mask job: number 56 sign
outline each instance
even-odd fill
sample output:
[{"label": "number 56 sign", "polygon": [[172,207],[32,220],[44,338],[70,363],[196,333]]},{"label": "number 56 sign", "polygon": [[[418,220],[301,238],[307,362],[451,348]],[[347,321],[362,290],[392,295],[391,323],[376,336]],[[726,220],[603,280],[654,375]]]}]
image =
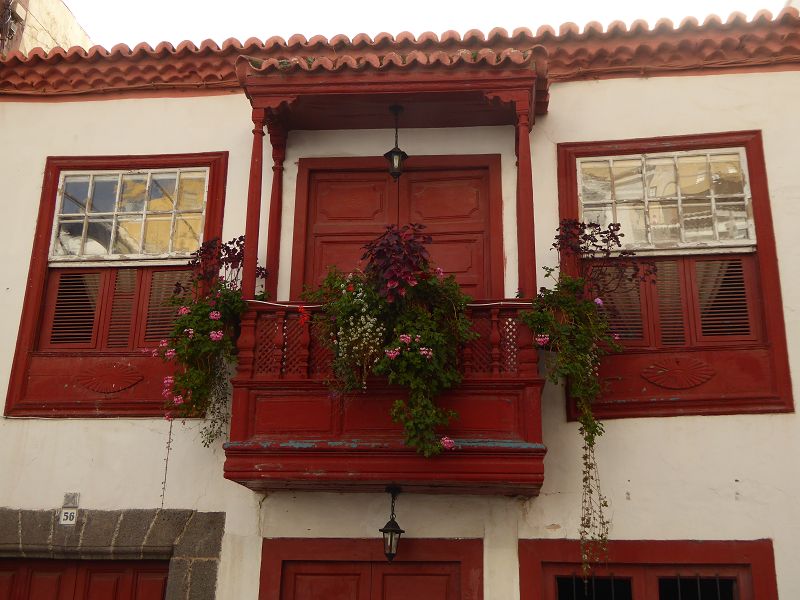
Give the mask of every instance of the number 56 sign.
[{"label": "number 56 sign", "polygon": [[78,512],[76,508],[61,508],[60,515],[59,524],[64,525],[75,525],[77,520],[77,512]]}]

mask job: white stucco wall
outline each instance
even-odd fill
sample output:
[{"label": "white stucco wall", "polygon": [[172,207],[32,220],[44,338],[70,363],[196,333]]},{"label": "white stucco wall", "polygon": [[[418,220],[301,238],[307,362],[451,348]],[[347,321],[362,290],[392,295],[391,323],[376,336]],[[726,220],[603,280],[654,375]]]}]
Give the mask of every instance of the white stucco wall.
[{"label": "white stucco wall", "polygon": [[[613,539],[774,539],[781,598],[800,598],[800,580],[792,565],[800,550],[800,479],[795,457],[800,455],[800,421],[795,414],[614,420],[597,448],[603,486],[611,501]],[[554,262],[549,246],[558,221],[555,143],[751,129],[763,130],[795,394],[800,371],[800,284],[795,277],[800,251],[793,242],[800,209],[800,182],[795,178],[800,130],[795,107],[800,99],[800,72],[570,83],[551,86],[550,114],[538,118],[532,136],[538,264]],[[28,142],[0,163],[3,197],[7,223],[0,292],[0,336],[8,342],[0,348],[0,392],[5,391],[16,337],[46,155],[134,154],[230,150],[224,236],[230,237],[243,231],[251,135],[247,100],[241,95],[189,99],[159,99],[47,104],[0,103],[0,131],[25,129]],[[65,491],[80,491],[82,508],[159,507],[167,423],[158,420],[4,419],[0,423],[0,507],[57,508]],[[195,426],[177,425],[164,506],[228,512],[219,582],[219,597],[256,600],[261,537],[375,537],[386,516],[387,502],[384,494],[276,493],[263,497],[222,479],[223,450],[201,448]],[[549,449],[541,497],[531,500],[454,496],[401,495],[397,517],[411,537],[483,537],[486,600],[518,599],[517,538],[576,537],[580,504],[579,449],[576,425],[565,422],[561,392],[548,385],[544,400],[544,437]],[[506,290],[516,289],[516,258],[507,233],[513,230],[514,162],[510,127],[478,130],[402,131],[400,144],[411,154],[493,152],[502,154],[507,259]],[[376,155],[384,152],[392,138],[387,131],[295,132],[290,135],[285,178],[284,223],[292,224],[296,160],[302,156]],[[284,227],[282,265],[288,265],[292,231]],[[287,296],[287,268],[281,270],[278,296]],[[265,169],[264,191],[269,194],[271,170]]]}]

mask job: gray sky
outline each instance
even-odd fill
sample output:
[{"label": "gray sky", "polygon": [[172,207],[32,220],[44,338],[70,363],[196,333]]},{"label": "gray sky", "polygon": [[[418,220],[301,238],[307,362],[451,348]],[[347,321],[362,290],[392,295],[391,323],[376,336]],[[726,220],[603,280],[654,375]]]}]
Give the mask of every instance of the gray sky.
[{"label": "gray sky", "polygon": [[702,20],[711,13],[725,17],[737,10],[751,18],[758,9],[765,8],[776,14],[785,4],[785,0],[485,0],[449,0],[302,0],[284,0],[280,3],[270,0],[64,0],[95,43],[109,48],[120,41],[132,47],[143,40],[153,45],[164,40],[174,44],[187,39],[197,43],[209,38],[219,43],[232,36],[243,42],[250,37],[265,39],[274,35],[286,38],[295,33],[301,33],[307,37],[318,34],[328,37],[341,33],[351,36],[363,32],[374,35],[384,30],[394,34],[407,30],[417,35],[424,31],[442,32],[451,29],[463,33],[474,28],[487,32],[494,27],[504,27],[510,31],[523,25],[534,30],[544,23],[555,27],[570,20],[581,26],[590,21],[599,21],[606,26],[615,19],[629,23],[637,19],[644,19],[652,25],[661,17],[666,17],[678,24],[683,17],[690,15]]}]

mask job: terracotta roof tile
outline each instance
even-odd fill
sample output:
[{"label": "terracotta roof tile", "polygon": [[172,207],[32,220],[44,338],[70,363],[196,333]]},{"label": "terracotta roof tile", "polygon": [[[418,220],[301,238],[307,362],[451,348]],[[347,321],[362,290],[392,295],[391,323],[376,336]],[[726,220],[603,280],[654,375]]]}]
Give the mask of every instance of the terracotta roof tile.
[{"label": "terracotta roof tile", "polygon": [[35,49],[26,57],[14,51],[0,62],[0,96],[46,97],[91,94],[152,93],[161,90],[181,90],[197,94],[211,90],[237,91],[235,64],[240,54],[255,58],[269,69],[285,65],[311,72],[321,68],[333,71],[344,68],[439,68],[443,65],[491,65],[491,59],[515,63],[537,44],[547,49],[550,81],[590,78],[669,74],[694,71],[717,72],[722,69],[800,69],[800,13],[789,6],[774,17],[767,11],[759,11],[749,23],[742,13],[733,13],[724,21],[713,14],[701,24],[694,18],[685,18],[677,28],[668,19],[659,20],[651,29],[645,21],[635,21],[629,28],[618,20],[605,29],[597,22],[587,23],[582,30],[574,23],[562,24],[557,35],[551,26],[540,27],[534,35],[528,28],[516,28],[511,34],[499,27],[486,34],[474,29],[462,35],[450,30],[438,35],[428,31],[417,37],[410,33],[367,35],[325,37],[294,35],[287,40],[280,38],[238,40],[231,38],[219,45],[207,39],[198,46],[186,41],[175,47],[169,44],[127,46],[121,43],[108,50],[101,47],[43,50]]}]

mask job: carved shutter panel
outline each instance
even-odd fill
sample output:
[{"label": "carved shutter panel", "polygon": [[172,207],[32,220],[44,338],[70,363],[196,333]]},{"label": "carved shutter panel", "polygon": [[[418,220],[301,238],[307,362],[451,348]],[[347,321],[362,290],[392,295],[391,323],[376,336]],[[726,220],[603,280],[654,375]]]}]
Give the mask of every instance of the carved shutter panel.
[{"label": "carved shutter panel", "polygon": [[54,348],[94,348],[97,343],[98,325],[103,281],[100,271],[86,272],[65,269],[51,272],[45,314],[42,346]]},{"label": "carved shutter panel", "polygon": [[146,296],[146,309],[143,338],[144,345],[156,343],[168,335],[172,327],[177,309],[170,301],[177,283],[187,284],[191,271],[171,269],[172,270],[154,270],[147,273],[148,285]]}]

